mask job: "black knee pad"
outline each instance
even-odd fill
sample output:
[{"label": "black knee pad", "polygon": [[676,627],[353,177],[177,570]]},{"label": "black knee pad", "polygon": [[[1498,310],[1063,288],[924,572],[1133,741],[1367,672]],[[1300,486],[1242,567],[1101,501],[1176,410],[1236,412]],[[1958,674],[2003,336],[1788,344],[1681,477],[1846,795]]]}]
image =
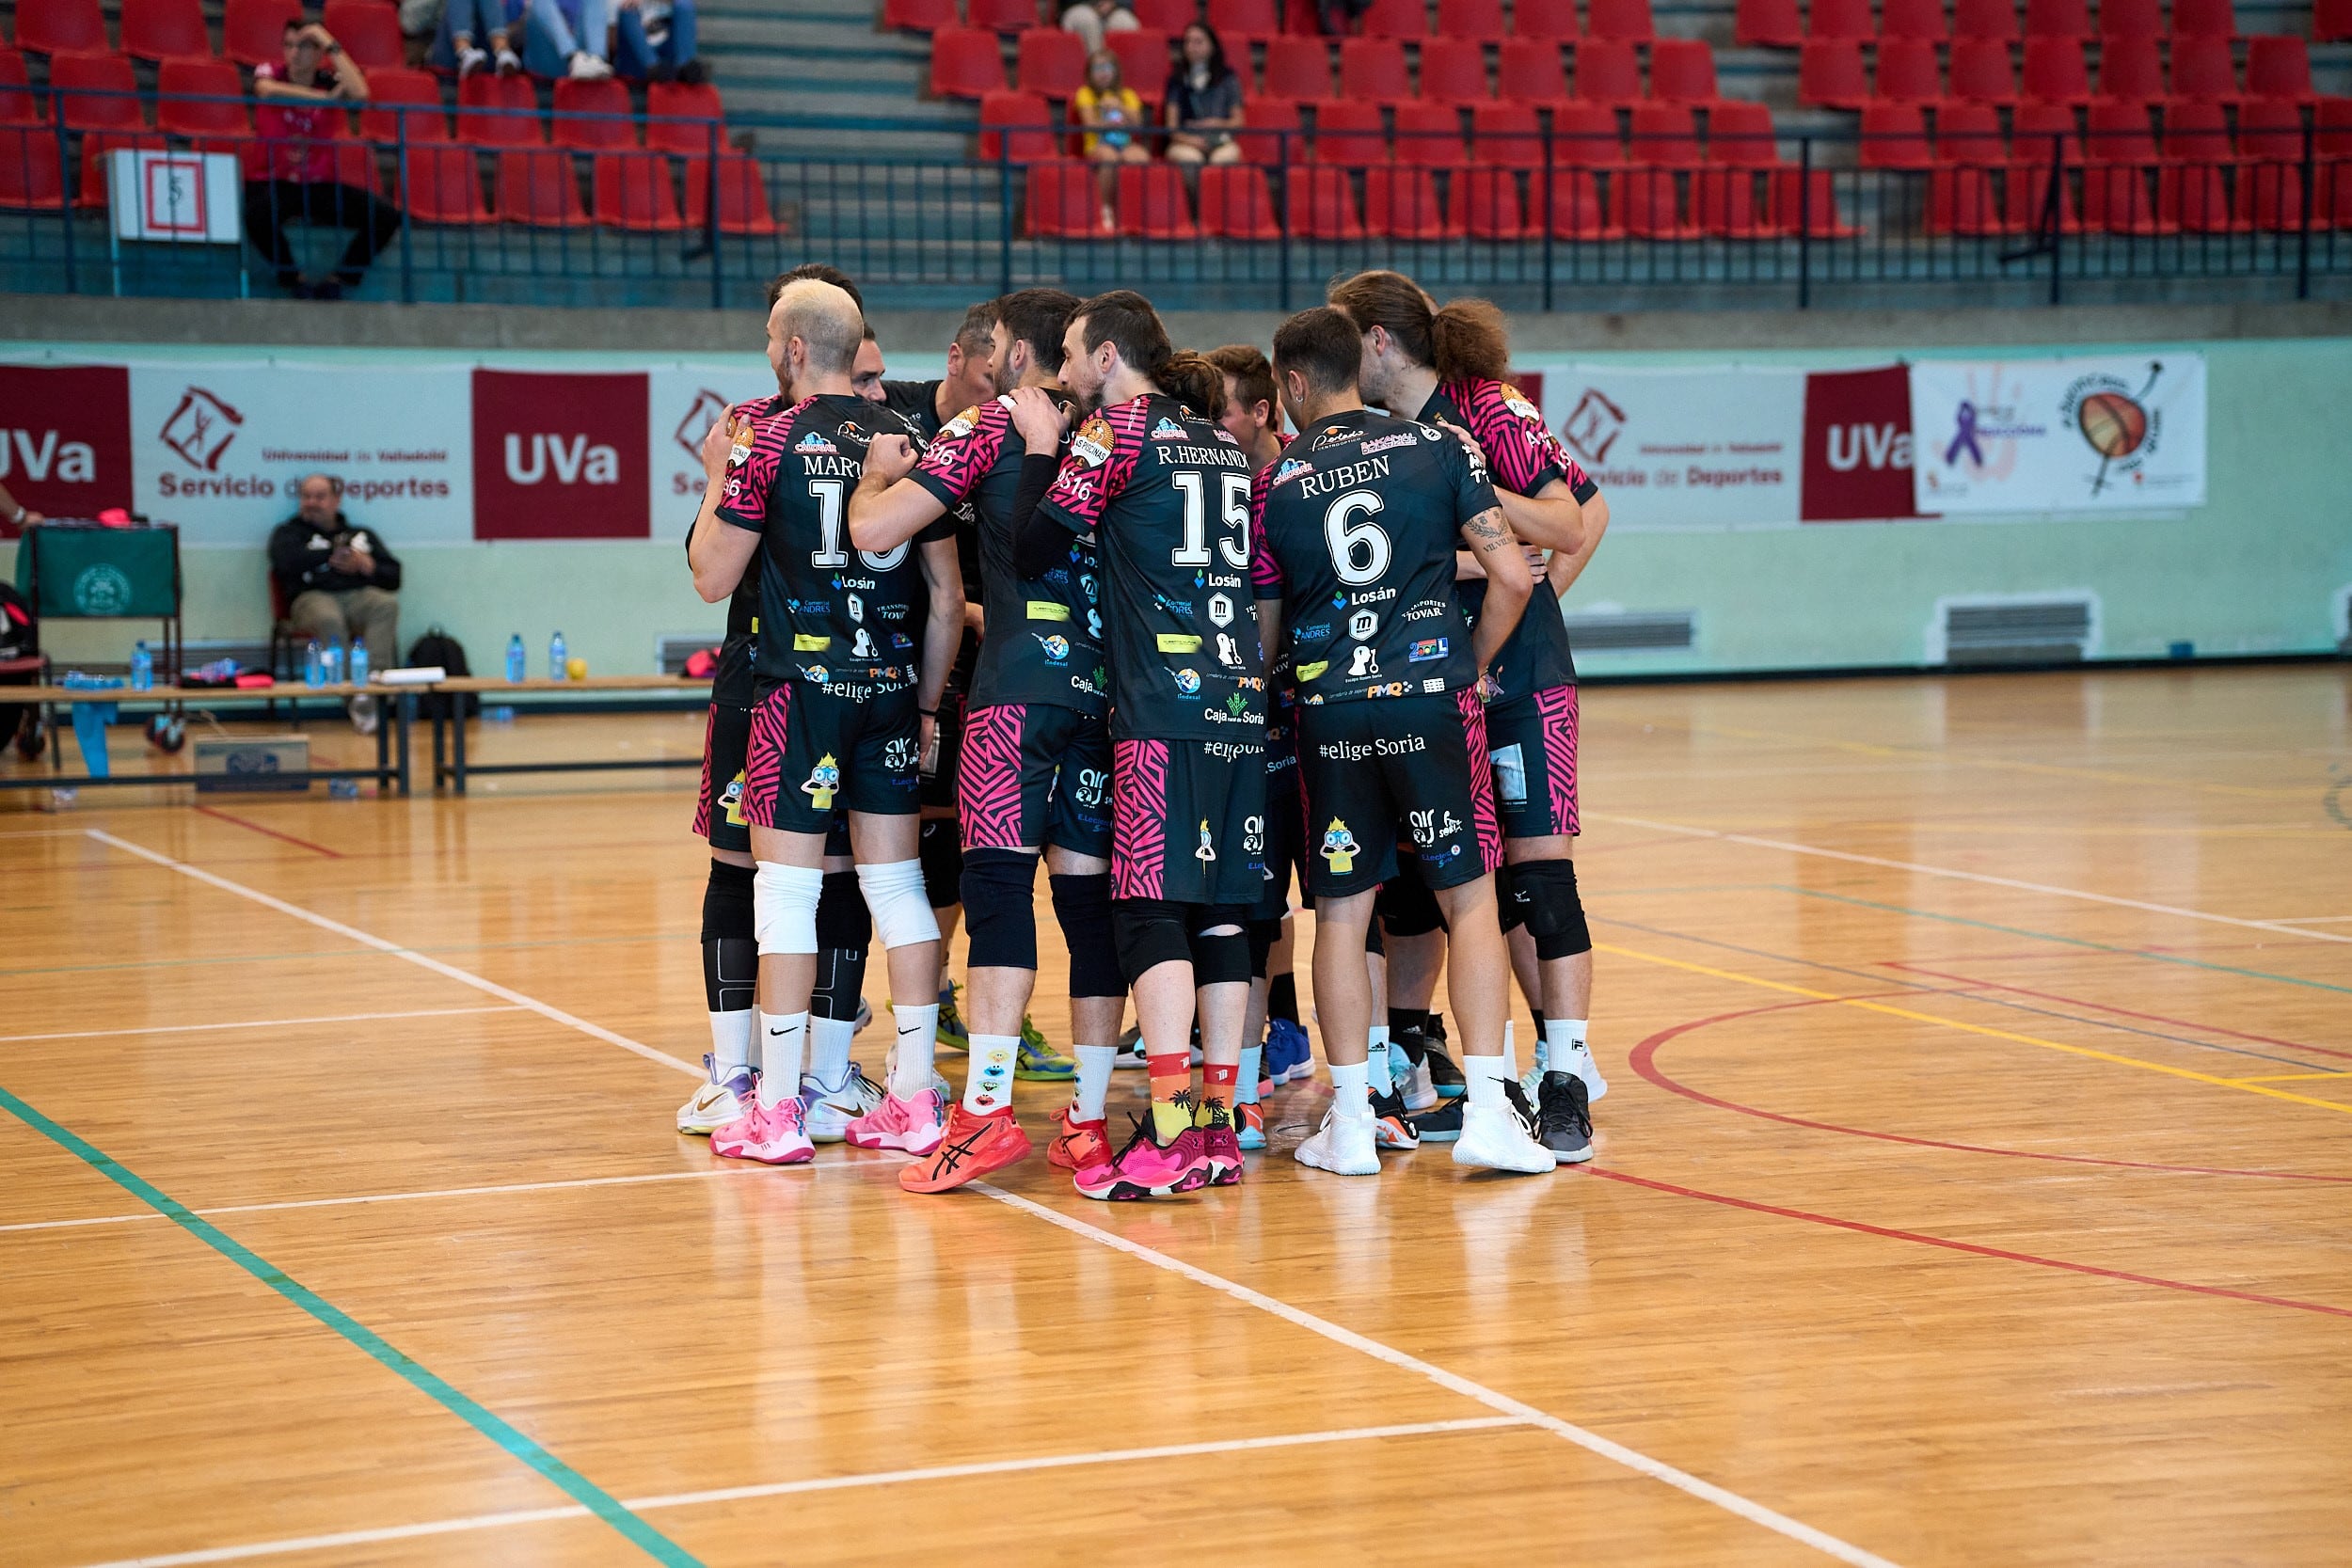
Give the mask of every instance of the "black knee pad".
[{"label": "black knee pad", "polygon": [[1520,901],[1518,887],[1514,876],[1515,867],[1507,863],[1493,873],[1500,926],[1505,936],[1525,923],[1525,911]]},{"label": "black knee pad", "polygon": [[1126,981],[1131,985],[1156,965],[1167,962],[1191,962],[1192,955],[1186,918],[1191,911],[1183,904],[1155,899],[1123,898],[1113,901],[1112,910],[1118,957]]},{"label": "black knee pad", "polygon": [[813,1017],[847,1022],[855,1020],[861,1005],[867,964],[867,949],[822,948],[817,956],[817,974],[811,995],[810,1010]]},{"label": "black knee pad", "polygon": [[969,964],[975,968],[1010,968],[1036,971],[1039,961],[1034,903],[1034,884],[1038,856],[999,848],[980,848],[962,858],[960,890],[969,941]]},{"label": "black knee pad", "polygon": [[701,947],[707,1010],[713,1013],[741,1012],[755,1006],[758,962],[757,943],[751,938],[704,938]]},{"label": "black knee pad", "polygon": [[703,905],[701,935],[702,941],[755,941],[754,896],[755,868],[714,860],[709,864],[709,875]]},{"label": "black knee pad", "polygon": [[1248,983],[1251,976],[1250,947],[1246,909],[1214,906],[1194,911],[1187,930],[1196,987],[1222,983]]},{"label": "black knee pad", "polygon": [[963,864],[959,825],[954,819],[935,818],[923,821],[920,832],[918,856],[929,904],[935,910],[953,907],[961,901],[960,886]]},{"label": "black knee pad", "polygon": [[1574,863],[1561,860],[1519,863],[1513,867],[1513,890],[1523,922],[1534,938],[1538,958],[1547,960],[1570,957],[1590,951],[1593,944],[1578,891]]},{"label": "black knee pad", "polygon": [[1437,900],[1416,866],[1401,863],[1398,875],[1381,885],[1374,905],[1378,923],[1390,936],[1402,938],[1423,935],[1443,928],[1443,916]]},{"label": "black knee pad", "polygon": [[1253,919],[1248,923],[1247,935],[1249,946],[1249,977],[1253,980],[1267,978],[1269,971],[1268,963],[1272,948],[1279,939],[1281,923],[1279,919]]},{"label": "black knee pad", "polygon": [[1115,927],[1108,873],[1048,875],[1053,905],[1070,954],[1070,996],[1074,997],[1122,997],[1127,988]]},{"label": "black knee pad", "polygon": [[863,954],[872,940],[872,920],[854,871],[826,872],[822,878],[820,897],[815,919],[818,947],[850,950]]}]

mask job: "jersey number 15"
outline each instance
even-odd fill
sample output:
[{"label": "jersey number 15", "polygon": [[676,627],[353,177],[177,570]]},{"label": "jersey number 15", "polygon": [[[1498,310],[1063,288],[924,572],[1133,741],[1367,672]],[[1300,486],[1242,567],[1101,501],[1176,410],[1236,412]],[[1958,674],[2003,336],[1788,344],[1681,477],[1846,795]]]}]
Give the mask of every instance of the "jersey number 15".
[{"label": "jersey number 15", "polygon": [[[1171,473],[1168,481],[1184,499],[1184,543],[1171,552],[1171,563],[1180,566],[1206,566],[1212,562],[1206,535],[1205,475],[1197,469]],[[1248,565],[1248,530],[1251,480],[1247,473],[1220,471],[1222,524],[1232,536],[1218,539],[1218,548],[1228,564],[1238,571]]]}]

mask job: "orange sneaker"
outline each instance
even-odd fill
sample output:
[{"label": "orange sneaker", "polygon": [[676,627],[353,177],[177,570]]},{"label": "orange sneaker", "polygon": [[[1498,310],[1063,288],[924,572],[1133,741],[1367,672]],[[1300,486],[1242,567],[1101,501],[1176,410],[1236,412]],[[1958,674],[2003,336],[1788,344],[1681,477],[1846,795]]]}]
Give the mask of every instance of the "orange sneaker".
[{"label": "orange sneaker", "polygon": [[1108,1144],[1105,1120],[1079,1121],[1073,1117],[1071,1108],[1066,1105],[1057,1117],[1056,1133],[1048,1147],[1048,1162],[1056,1167],[1074,1171],[1109,1161],[1112,1151]]},{"label": "orange sneaker", "polygon": [[1009,1107],[978,1116],[968,1111],[959,1102],[950,1111],[942,1139],[932,1151],[901,1169],[899,1182],[904,1191],[922,1194],[942,1193],[1016,1163],[1031,1152],[1032,1142],[1019,1126]]}]

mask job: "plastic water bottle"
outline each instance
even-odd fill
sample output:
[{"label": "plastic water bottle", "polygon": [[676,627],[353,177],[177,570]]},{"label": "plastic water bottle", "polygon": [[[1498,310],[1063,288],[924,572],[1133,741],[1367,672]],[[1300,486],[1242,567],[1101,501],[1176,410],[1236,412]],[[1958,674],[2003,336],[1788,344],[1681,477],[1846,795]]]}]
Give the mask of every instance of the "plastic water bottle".
[{"label": "plastic water bottle", "polygon": [[511,684],[520,684],[527,676],[527,656],[523,641],[517,633],[510,636],[505,657],[505,678]]},{"label": "plastic water bottle", "polygon": [[324,651],[322,663],[323,673],[323,684],[341,684],[343,674],[343,645],[339,638],[328,641]]},{"label": "plastic water bottle", "polygon": [[349,678],[352,685],[364,687],[368,684],[370,673],[370,657],[365,641],[354,641],[349,651]]},{"label": "plastic water bottle", "polygon": [[548,676],[551,680],[562,681],[567,679],[567,659],[566,645],[563,635],[559,629],[552,635],[549,645],[549,666]]},{"label": "plastic water bottle", "polygon": [[135,643],[130,665],[130,685],[132,689],[143,691],[151,689],[153,683],[153,658],[148,644],[143,639]]},{"label": "plastic water bottle", "polygon": [[304,657],[303,677],[306,686],[315,688],[325,685],[325,673],[323,650],[320,641],[314,638],[307,642]]}]

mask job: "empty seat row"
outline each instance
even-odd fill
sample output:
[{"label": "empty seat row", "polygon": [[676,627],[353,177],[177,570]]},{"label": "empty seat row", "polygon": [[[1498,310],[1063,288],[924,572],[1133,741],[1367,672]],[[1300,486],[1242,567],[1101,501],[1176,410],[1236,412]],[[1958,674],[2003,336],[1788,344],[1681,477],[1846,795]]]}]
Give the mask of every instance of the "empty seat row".
[{"label": "empty seat row", "polygon": [[[2061,156],[2068,163],[2187,161],[2226,162],[2237,157],[2272,162],[2299,162],[2304,155],[2305,131],[2301,106],[2284,100],[2250,100],[2239,110],[2234,134],[2223,106],[2207,103],[2172,103],[2162,107],[2162,139],[2155,135],[2149,103],[2102,100],[2089,107],[2087,132],[2069,106],[2039,103],[2022,104],[2011,119],[2009,149],[2005,150],[2000,118],[1989,104],[1950,103],[1936,110],[1932,138],[1919,105],[1876,103],[1863,112],[1859,155],[1865,167],[1916,168],[1949,163],[1991,164]],[[2352,101],[2335,100],[2314,128],[2312,146],[2315,158],[2331,162],[2352,159]]]},{"label": "empty seat row", "polygon": [[[1356,26],[1360,37],[1418,40],[1432,36],[1491,42],[1512,36],[1560,41],[1583,37],[1645,43],[1656,36],[1649,0],[1589,0],[1590,20],[1581,26],[1575,0],[1515,0],[1507,24],[1502,0],[1438,0],[1434,24],[1424,0],[1373,0]],[[1313,0],[1126,0],[1143,27],[1175,33],[1198,20],[1214,27],[1230,49],[1279,36],[1319,36],[1321,28]],[[1062,8],[1057,0],[1047,0],[1042,8],[1029,0],[967,0],[960,16],[956,0],[885,0],[882,24],[890,28],[933,33],[961,25],[1008,34],[1053,27]]]},{"label": "empty seat row", "polygon": [[[2300,169],[2273,164],[2238,165],[2091,166],[2066,179],[2053,181],[2048,165],[2015,164],[2002,167],[1942,167],[1930,174],[1923,227],[1931,234],[2010,236],[2042,230],[2053,221],[2063,232],[2095,232],[2140,237],[2299,231],[2305,218],[2306,194]],[[2310,221],[2315,229],[2352,230],[2352,162],[2323,167],[2310,196]]]},{"label": "empty seat row", "polygon": [[[120,0],[120,51],[135,58],[152,61],[215,57],[200,0]],[[98,0],[18,0],[16,47],[38,54],[105,53],[113,49]],[[394,0],[326,0],[320,21],[364,71],[403,65],[405,53]],[[224,14],[222,55],[247,66],[281,61],[284,26],[303,18],[301,0],[228,0]]]},{"label": "empty seat row", "polygon": [[[2013,41],[2022,34],[2016,0],[1954,0],[1947,27],[1944,0],[1880,0],[1880,14],[1874,22],[1870,0],[1808,0],[1800,18],[1800,0],[1735,0],[1734,40],[1745,47],[1796,47],[1810,40],[1919,39],[1936,41],[1955,36]],[[2098,0],[2098,25],[2094,36],[2089,0],[2026,0],[2022,35],[2082,40],[2090,38],[2153,38],[2166,31],[2163,0]],[[2237,32],[2231,0],[2172,0],[2169,30],[2174,37],[2234,38]]]},{"label": "empty seat row", "polygon": [[1851,40],[1806,43],[1800,57],[1798,101],[1812,107],[1856,108],[1872,100],[1929,102],[1947,97],[1998,104],[2025,99],[2080,103],[2098,96],[2139,98],[2171,97],[2230,103],[2244,95],[2311,101],[2314,97],[2307,44],[2297,37],[2262,37],[2249,40],[2246,82],[2241,89],[2230,43],[2219,39],[2175,39],[2164,61],[2154,39],[2109,40],[2101,45],[2096,86],[2082,44],[2069,39],[2028,39],[2024,47],[2022,88],[2008,43],[1962,39],[1948,46],[1948,79],[1943,73],[1936,44],[1923,40],[1883,40],[1876,46],[1876,71],[1866,70],[1861,44]]}]

